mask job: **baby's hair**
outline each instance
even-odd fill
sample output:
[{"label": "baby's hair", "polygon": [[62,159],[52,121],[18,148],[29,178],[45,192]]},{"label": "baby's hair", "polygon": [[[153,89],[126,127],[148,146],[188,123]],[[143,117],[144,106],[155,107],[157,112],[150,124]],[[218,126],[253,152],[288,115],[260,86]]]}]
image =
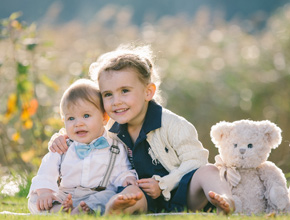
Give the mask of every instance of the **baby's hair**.
[{"label": "baby's hair", "polygon": [[64,111],[71,107],[72,105],[76,105],[79,100],[81,100],[86,101],[91,103],[103,113],[105,112],[102,101],[101,94],[97,85],[97,84],[92,81],[88,79],[79,79],[69,86],[69,87],[64,93],[61,99],[60,104],[60,113],[62,118],[64,118]]},{"label": "baby's hair", "polygon": [[89,73],[93,81],[98,81],[101,74],[108,72],[111,70],[118,71],[127,68],[131,68],[135,69],[139,73],[138,77],[143,84],[146,85],[153,82],[156,86],[156,92],[154,98],[155,101],[159,102],[162,100],[159,96],[159,90],[158,90],[160,82],[159,78],[155,69],[153,60],[154,60],[152,51],[150,45],[140,46],[136,47],[132,45],[120,45],[116,50],[106,53],[100,56],[97,61],[91,64],[89,69]]}]

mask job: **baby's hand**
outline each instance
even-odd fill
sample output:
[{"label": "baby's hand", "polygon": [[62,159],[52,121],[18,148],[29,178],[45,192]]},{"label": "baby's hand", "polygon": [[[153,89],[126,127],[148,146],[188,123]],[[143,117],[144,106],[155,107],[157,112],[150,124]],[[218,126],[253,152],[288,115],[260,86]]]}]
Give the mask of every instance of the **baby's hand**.
[{"label": "baby's hand", "polygon": [[122,186],[135,185],[137,185],[137,182],[135,181],[137,181],[135,177],[133,176],[127,176],[123,182]]},{"label": "baby's hand", "polygon": [[48,148],[53,152],[55,153],[56,152],[60,154],[62,154],[66,152],[68,148],[66,141],[66,138],[68,138],[68,136],[64,134],[61,134],[57,133],[55,134],[54,134],[48,144]]},{"label": "baby's hand", "polygon": [[145,178],[147,179],[143,179],[137,180],[137,182],[140,188],[146,192],[147,194],[148,195],[154,199],[158,198],[161,194],[162,191],[161,190],[158,183],[160,183],[159,182],[152,178]]},{"label": "baby's hand", "polygon": [[41,211],[48,210],[50,210],[52,208],[52,204],[53,200],[59,201],[60,202],[58,198],[54,195],[52,190],[48,189],[39,189],[37,190],[36,190],[38,195],[37,204],[37,209]]}]

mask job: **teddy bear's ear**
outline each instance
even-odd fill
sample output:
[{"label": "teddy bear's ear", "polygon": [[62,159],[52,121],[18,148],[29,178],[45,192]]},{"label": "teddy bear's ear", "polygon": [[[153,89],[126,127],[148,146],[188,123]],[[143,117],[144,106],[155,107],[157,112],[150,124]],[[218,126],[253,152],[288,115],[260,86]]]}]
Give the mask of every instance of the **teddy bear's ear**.
[{"label": "teddy bear's ear", "polygon": [[260,122],[260,130],[264,135],[265,141],[269,143],[273,149],[278,147],[281,143],[282,139],[281,133],[282,133],[281,129],[275,124],[267,120],[265,120]]},{"label": "teddy bear's ear", "polygon": [[227,122],[223,121],[222,121],[218,123],[217,124],[212,126],[210,134],[212,142],[214,143],[217,148],[218,146],[220,141],[222,141],[222,139],[226,138],[230,135],[230,131],[231,131],[233,126],[232,123]]}]

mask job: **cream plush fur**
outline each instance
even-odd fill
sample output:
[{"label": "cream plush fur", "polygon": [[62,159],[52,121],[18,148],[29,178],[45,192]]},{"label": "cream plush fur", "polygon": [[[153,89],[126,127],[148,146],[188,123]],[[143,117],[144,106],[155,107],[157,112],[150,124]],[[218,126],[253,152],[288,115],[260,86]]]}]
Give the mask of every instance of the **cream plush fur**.
[{"label": "cream plush fur", "polygon": [[217,166],[220,170],[221,177],[226,179],[230,186],[235,201],[236,213],[251,214],[257,214],[275,212],[285,212],[290,211],[290,205],[285,175],[275,164],[267,160],[271,150],[277,147],[281,142],[281,129],[271,122],[266,120],[262,121],[240,120],[232,123],[228,122],[220,122],[213,126],[210,134],[213,142],[219,151],[219,155],[215,156]]}]

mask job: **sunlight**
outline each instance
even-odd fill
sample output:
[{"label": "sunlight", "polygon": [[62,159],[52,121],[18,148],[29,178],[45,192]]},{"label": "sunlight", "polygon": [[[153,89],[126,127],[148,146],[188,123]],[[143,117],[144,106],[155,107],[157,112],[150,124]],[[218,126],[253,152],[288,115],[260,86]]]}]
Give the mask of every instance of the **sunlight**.
[{"label": "sunlight", "polygon": [[2,177],[1,178],[1,186],[0,184],[1,194],[2,194],[10,196],[14,196],[18,191],[19,193],[19,186],[22,179],[20,176],[14,177],[10,175],[6,175]]}]

